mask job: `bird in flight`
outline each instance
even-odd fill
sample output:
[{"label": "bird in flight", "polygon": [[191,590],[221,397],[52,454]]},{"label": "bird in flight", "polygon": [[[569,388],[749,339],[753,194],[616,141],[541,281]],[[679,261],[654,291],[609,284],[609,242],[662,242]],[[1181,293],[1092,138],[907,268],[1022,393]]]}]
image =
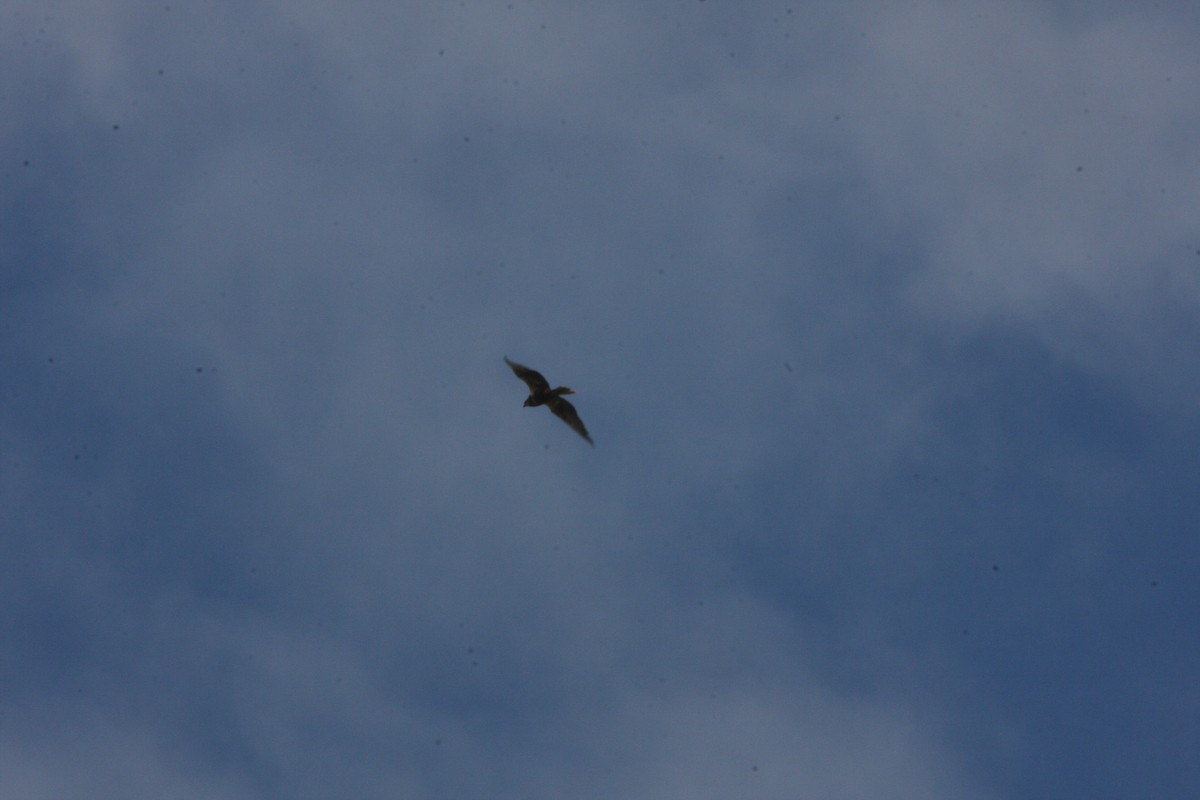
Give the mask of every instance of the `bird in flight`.
[{"label": "bird in flight", "polygon": [[539,372],[512,361],[505,357],[505,362],[511,368],[515,375],[528,385],[530,393],[522,406],[526,407],[547,406],[553,414],[562,420],[590,444],[594,444],[573,405],[561,396],[575,393],[572,389],[562,386],[551,389],[546,379]]}]

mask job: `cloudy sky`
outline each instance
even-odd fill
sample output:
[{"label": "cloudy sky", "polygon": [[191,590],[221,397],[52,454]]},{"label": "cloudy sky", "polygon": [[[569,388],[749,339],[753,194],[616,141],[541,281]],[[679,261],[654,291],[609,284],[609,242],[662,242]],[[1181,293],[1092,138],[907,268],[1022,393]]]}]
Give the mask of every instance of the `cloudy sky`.
[{"label": "cloudy sky", "polygon": [[[15,798],[713,798],[1168,798],[1200,794],[1200,360],[1200,16],[1191,2],[601,2],[7,2],[0,18],[0,795]],[[527,409],[505,354],[574,389],[594,450],[543,409]]]}]

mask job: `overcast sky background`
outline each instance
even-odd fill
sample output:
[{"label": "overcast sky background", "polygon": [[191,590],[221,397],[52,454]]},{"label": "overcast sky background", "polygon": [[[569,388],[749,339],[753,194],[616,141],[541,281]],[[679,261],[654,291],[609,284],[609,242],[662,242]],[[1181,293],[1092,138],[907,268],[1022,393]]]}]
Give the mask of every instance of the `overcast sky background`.
[{"label": "overcast sky background", "polygon": [[[1200,795],[1200,359],[1200,15],[1193,2],[616,2],[600,3],[6,2],[0,13],[0,788],[3,798],[934,798],[1180,798]],[[543,409],[527,409],[505,354],[574,389],[594,450]]]}]

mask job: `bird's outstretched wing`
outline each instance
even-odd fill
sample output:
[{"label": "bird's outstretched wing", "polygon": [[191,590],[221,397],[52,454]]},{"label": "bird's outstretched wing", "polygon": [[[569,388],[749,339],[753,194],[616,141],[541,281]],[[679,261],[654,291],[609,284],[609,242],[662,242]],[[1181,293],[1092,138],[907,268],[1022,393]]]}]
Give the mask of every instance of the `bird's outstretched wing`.
[{"label": "bird's outstretched wing", "polygon": [[531,392],[548,391],[550,387],[546,379],[538,372],[522,365],[512,361],[505,357],[505,363],[509,365],[515,375],[527,384]]},{"label": "bird's outstretched wing", "polygon": [[573,405],[562,397],[554,396],[545,403],[553,414],[562,420],[592,445],[594,444]]}]

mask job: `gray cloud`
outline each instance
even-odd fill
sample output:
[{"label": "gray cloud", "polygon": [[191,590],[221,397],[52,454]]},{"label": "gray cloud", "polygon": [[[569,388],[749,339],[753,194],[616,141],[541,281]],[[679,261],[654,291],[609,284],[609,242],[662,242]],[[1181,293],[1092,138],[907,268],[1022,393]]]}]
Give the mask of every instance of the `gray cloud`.
[{"label": "gray cloud", "polygon": [[[1190,607],[1195,607],[1195,370],[1180,344],[1193,338],[1196,297],[1189,140],[1196,126],[1192,19],[1175,12],[1025,3],[742,7],[713,2],[582,10],[521,4],[441,7],[176,5],[74,13],[27,2],[5,10],[0,326],[5,380],[0,432],[0,523],[3,527],[0,766],[23,797],[63,796],[85,786],[125,797],[395,796],[436,797],[1024,797],[1072,787],[1095,797],[1182,794],[1197,781]],[[504,354],[576,389],[594,452],[543,410],[525,410]]]}]

